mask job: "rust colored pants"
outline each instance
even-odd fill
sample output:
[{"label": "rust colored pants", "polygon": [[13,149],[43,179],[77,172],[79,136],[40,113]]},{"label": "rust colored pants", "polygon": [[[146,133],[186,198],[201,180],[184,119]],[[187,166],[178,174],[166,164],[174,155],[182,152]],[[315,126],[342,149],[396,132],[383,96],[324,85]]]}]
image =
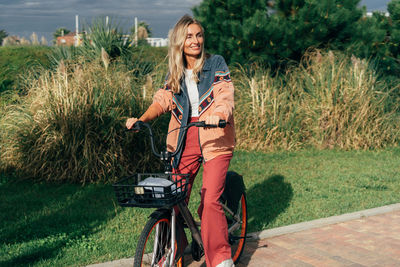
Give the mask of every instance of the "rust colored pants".
[{"label": "rust colored pants", "polygon": [[[203,183],[201,191],[201,203],[198,212],[201,219],[201,232],[202,240],[204,245],[206,262],[207,266],[214,267],[223,261],[231,258],[231,249],[228,240],[228,230],[226,218],[221,205],[218,200],[223,192],[225,184],[226,174],[233,154],[219,155],[213,159],[208,161],[203,164]],[[202,155],[199,143],[199,129],[196,127],[190,127],[187,133],[185,145],[179,166],[176,172],[181,173],[190,174],[190,183],[187,201],[188,202],[194,180],[201,164]],[[197,118],[192,118],[190,122],[197,121]]]}]

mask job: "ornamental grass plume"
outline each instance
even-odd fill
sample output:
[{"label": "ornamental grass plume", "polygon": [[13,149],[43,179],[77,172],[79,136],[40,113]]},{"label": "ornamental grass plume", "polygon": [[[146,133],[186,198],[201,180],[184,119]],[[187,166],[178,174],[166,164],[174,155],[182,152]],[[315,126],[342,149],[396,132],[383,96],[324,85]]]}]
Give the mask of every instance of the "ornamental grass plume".
[{"label": "ornamental grass plume", "polygon": [[110,59],[109,56],[103,47],[101,49],[101,58],[104,65],[106,72],[110,63]]},{"label": "ornamental grass plume", "polygon": [[34,32],[33,32],[30,37],[31,43],[33,45],[40,45],[38,37],[36,33]]},{"label": "ornamental grass plume", "polygon": [[121,176],[135,171],[139,167],[143,169],[156,168],[157,164],[149,161],[150,154],[148,150],[149,146],[144,134],[137,134],[127,133],[124,129],[125,120],[129,116],[142,114],[141,106],[149,106],[141,96],[141,84],[123,65],[116,62],[109,66],[110,71],[105,71],[104,66],[99,62],[71,63],[62,61],[55,72],[44,70],[38,79],[32,79],[25,99],[19,104],[8,107],[4,115],[0,119],[1,169],[7,169],[14,168],[28,177],[53,181],[64,181],[82,183],[102,181],[112,181]]},{"label": "ornamental grass plume", "polygon": [[395,111],[398,105],[389,110],[386,109],[390,93],[385,87],[385,83],[377,81],[377,75],[369,66],[367,61],[349,57],[339,53],[314,51],[307,54],[303,59],[300,65],[289,68],[285,75],[273,77],[269,70],[255,66],[249,72],[242,69],[238,70],[236,107],[241,107],[236,112],[238,147],[244,149],[270,150],[285,149],[295,149],[307,147],[353,149],[364,149],[379,148],[391,145],[397,145],[400,140],[399,114]]}]

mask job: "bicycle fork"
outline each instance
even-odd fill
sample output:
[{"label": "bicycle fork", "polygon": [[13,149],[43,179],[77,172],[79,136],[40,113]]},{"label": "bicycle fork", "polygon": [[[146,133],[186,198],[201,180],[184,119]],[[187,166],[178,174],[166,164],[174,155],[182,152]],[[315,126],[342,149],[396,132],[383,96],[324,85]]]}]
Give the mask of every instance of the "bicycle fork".
[{"label": "bicycle fork", "polygon": [[[162,240],[159,238],[155,238],[155,241],[153,247],[153,253],[152,257],[151,266],[157,266],[161,263],[161,267],[168,267],[173,266],[175,258],[176,252],[176,248],[175,244],[176,240],[176,214],[174,209],[172,209],[171,218],[171,238],[170,242],[171,245],[169,251],[166,256],[166,257],[162,259],[158,262],[157,254],[162,245],[163,244],[159,244],[159,240]],[[155,236],[160,238],[163,234],[159,224],[157,224],[156,227],[156,231]]]},{"label": "bicycle fork", "polygon": [[176,250],[177,246],[175,246],[176,238],[176,214],[174,209],[172,209],[171,224],[172,224],[171,227],[171,252],[169,262],[169,266],[173,266],[174,260],[175,260]]}]

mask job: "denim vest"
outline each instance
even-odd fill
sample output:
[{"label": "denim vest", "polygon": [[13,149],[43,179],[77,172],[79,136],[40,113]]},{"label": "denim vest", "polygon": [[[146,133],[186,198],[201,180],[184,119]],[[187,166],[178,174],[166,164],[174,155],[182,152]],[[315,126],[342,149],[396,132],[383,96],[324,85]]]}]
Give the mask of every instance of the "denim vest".
[{"label": "denim vest", "polygon": [[[216,55],[211,55],[206,59],[201,72],[199,74],[199,81],[197,85],[199,94],[199,117],[214,101],[213,87],[212,86],[216,79],[230,79],[229,73],[225,76],[215,76],[215,72],[228,72],[228,68],[222,56]],[[185,126],[188,124],[190,113],[190,105],[187,88],[184,77],[181,80],[181,88],[180,93],[173,95],[173,108],[171,112],[174,117],[180,122],[181,126]],[[175,157],[173,163],[174,168],[178,167],[183,150],[181,149]],[[179,133],[178,142],[184,137],[182,128]]]}]

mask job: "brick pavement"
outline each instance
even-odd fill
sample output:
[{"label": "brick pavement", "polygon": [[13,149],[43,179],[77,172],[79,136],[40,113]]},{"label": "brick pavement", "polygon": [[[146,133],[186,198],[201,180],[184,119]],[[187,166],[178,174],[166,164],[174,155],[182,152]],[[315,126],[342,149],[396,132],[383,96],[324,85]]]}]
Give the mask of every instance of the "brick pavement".
[{"label": "brick pavement", "polygon": [[[245,250],[237,267],[280,266],[291,266],[295,267],[312,266],[328,267],[333,266],[392,266],[400,267],[400,204],[394,204],[383,207],[346,214],[269,230],[253,234],[261,240],[246,243]],[[91,267],[123,267],[132,266],[134,258],[117,260],[109,262],[91,265]],[[192,257],[188,254],[185,258],[185,266],[192,267],[206,267],[204,261],[196,262],[190,262]]]},{"label": "brick pavement", "polygon": [[[248,267],[265,266],[349,266],[355,267],[358,266],[400,266],[400,210],[387,213],[330,225],[288,234],[268,238],[255,242],[248,242],[239,264],[236,267],[250,266]],[[204,262],[193,262],[187,266],[194,267],[205,267]],[[186,262],[190,262],[190,256],[186,258]]]}]

